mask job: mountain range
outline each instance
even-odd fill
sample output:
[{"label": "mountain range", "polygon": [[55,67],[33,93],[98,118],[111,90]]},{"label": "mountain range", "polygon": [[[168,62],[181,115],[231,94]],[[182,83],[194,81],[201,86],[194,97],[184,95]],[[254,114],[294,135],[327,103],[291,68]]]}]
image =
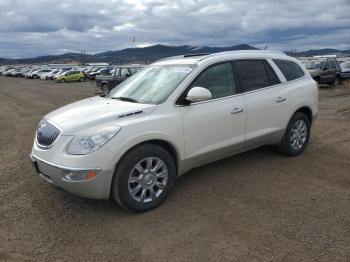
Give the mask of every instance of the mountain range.
[{"label": "mountain range", "polygon": [[[205,53],[213,53],[226,51],[243,50],[255,50],[258,48],[245,44],[243,44],[226,47],[191,46],[187,45],[179,46],[168,46],[158,44],[160,45],[156,45],[140,48],[130,48],[114,51],[109,51],[93,54],[68,53],[57,55],[39,56],[39,57],[19,59],[14,59],[0,58],[0,64],[30,64],[53,63],[78,63],[83,62],[87,63],[100,62],[105,62],[113,64],[140,63],[149,63],[162,58],[184,54]],[[322,49],[317,50],[312,50],[300,52],[286,53],[296,56],[309,56],[331,54],[341,53],[344,54],[350,54],[350,50]]]}]

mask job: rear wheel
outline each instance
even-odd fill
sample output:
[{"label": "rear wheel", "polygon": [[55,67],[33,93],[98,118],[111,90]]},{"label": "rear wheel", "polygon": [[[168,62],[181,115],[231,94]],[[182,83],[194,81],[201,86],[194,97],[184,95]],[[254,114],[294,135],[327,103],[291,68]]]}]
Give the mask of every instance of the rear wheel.
[{"label": "rear wheel", "polygon": [[116,168],[111,190],[112,198],[121,206],[129,210],[139,212],[145,212],[157,207],[165,200],[175,183],[176,177],[176,167],[173,159],[169,152],[160,146],[152,144],[145,144],[133,149],[124,156]]},{"label": "rear wheel", "polygon": [[336,86],[340,85],[340,81],[339,77],[336,77],[336,78],[333,83],[334,86]]},{"label": "rear wheel", "polygon": [[85,79],[82,77],[78,80],[81,82],[84,82]]},{"label": "rear wheel", "polygon": [[287,129],[279,147],[279,151],[287,155],[291,156],[295,156],[301,154],[305,149],[308,144],[310,136],[310,132],[311,124],[309,118],[305,114],[300,112],[296,112],[291,119],[288,125]]}]

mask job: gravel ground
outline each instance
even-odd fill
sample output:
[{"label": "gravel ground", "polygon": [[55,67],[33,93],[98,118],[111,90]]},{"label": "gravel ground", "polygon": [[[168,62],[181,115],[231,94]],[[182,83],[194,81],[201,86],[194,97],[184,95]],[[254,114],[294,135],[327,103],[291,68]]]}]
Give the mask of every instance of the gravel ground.
[{"label": "gravel ground", "polygon": [[320,115],[313,127],[310,145],[302,156],[291,158],[282,156],[266,147],[239,155],[193,170],[179,179],[176,187],[164,204],[156,210],[142,214],[127,213],[116,205],[107,201],[88,200],[75,197],[46,183],[34,171],[28,158],[37,124],[41,117],[56,108],[74,101],[94,95],[94,83],[57,84],[47,81],[0,77],[0,261],[26,260],[31,261],[59,260],[64,261],[303,261],[350,261],[350,83],[339,87],[320,88]]}]

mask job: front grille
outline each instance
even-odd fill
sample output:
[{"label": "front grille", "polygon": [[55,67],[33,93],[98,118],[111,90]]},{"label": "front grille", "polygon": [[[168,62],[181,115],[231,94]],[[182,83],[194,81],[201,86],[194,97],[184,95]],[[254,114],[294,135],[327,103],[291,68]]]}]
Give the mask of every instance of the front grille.
[{"label": "front grille", "polygon": [[60,130],[50,123],[44,120],[42,120],[41,122],[40,120],[39,126],[36,133],[37,142],[39,146],[46,147],[46,148],[51,146],[55,141],[59,135],[60,134]]}]

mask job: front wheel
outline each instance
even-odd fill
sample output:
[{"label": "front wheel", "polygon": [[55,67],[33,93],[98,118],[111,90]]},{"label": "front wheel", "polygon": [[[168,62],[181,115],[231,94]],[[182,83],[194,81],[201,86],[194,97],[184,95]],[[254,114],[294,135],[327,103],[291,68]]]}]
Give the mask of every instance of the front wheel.
[{"label": "front wheel", "polygon": [[101,86],[102,94],[104,95],[108,94],[109,90],[108,86],[106,85],[108,84],[104,84]]},{"label": "front wheel", "polygon": [[287,155],[291,156],[295,156],[301,154],[305,149],[309,142],[311,125],[309,118],[303,113],[299,112],[294,114],[289,123],[287,129],[279,147],[279,151]]},{"label": "front wheel", "polygon": [[121,206],[131,211],[142,212],[148,211],[157,207],[166,199],[172,187],[174,186],[176,178],[176,166],[173,158],[169,153],[169,152],[160,146],[152,144],[145,144],[133,149],[123,157],[115,171],[111,192],[112,198]]},{"label": "front wheel", "polygon": [[84,82],[85,79],[82,77],[78,80],[81,82]]}]

